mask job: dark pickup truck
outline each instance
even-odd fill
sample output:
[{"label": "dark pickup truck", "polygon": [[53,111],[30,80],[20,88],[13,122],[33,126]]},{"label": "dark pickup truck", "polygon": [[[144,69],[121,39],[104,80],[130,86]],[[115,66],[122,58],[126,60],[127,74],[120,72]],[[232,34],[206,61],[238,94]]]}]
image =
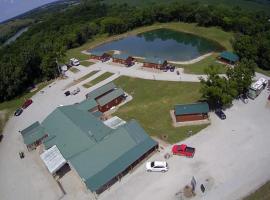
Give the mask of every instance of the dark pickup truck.
[{"label": "dark pickup truck", "polygon": [[189,157],[193,157],[195,153],[195,148],[187,146],[186,144],[183,144],[179,145],[174,145],[172,148],[172,153],[175,155],[179,155]]}]

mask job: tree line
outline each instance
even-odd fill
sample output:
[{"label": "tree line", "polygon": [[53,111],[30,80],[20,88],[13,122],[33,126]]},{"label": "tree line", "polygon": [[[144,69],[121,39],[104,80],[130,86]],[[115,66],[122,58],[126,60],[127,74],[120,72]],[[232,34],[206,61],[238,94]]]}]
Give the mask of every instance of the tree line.
[{"label": "tree line", "polygon": [[55,59],[62,60],[65,56],[65,52],[69,49],[77,47],[83,44],[88,40],[99,34],[107,34],[111,35],[123,33],[138,27],[152,24],[156,22],[166,22],[177,21],[191,23],[198,23],[199,26],[218,26],[227,31],[234,31],[236,34],[236,38],[233,44],[235,51],[239,54],[240,58],[252,62],[265,69],[269,69],[270,63],[270,37],[269,39],[270,24],[268,21],[268,16],[263,13],[249,13],[238,8],[233,9],[222,6],[207,6],[196,3],[178,3],[140,7],[130,6],[126,4],[114,5],[107,5],[98,0],[94,1],[83,0],[80,5],[73,6],[61,12],[48,15],[40,22],[34,25],[13,43],[0,50],[0,101],[4,101],[13,98],[22,93],[30,86],[41,81],[53,78],[59,76]]}]

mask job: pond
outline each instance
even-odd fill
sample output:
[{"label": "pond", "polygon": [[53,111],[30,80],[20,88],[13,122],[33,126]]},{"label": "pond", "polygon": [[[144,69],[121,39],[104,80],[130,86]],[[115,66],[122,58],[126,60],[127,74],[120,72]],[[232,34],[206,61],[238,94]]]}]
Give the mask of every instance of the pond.
[{"label": "pond", "polygon": [[224,48],[216,42],[194,35],[176,31],[168,29],[159,29],[151,31],[142,33],[137,35],[133,35],[117,40],[103,44],[91,50],[97,51],[106,51],[117,50],[123,53],[133,56],[138,57],[159,58],[171,61],[186,61],[191,60],[208,53],[215,51],[220,51]]}]

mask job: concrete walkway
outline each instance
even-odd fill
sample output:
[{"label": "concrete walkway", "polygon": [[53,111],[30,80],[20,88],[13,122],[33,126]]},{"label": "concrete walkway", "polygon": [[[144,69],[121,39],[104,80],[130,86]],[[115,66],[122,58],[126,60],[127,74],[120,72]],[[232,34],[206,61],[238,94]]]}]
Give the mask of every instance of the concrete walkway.
[{"label": "concrete walkway", "polygon": [[110,62],[102,63],[103,62],[99,62],[91,66],[92,69],[99,70],[104,70],[113,73],[117,73],[121,76],[122,75],[137,78],[153,80],[170,81],[178,81],[195,82],[199,82],[199,78],[201,77],[205,78],[206,76],[205,75],[185,74],[182,69],[178,69],[179,72],[180,70],[180,75],[177,75],[176,72],[169,72],[171,71],[166,72],[160,71],[162,70],[148,69],[142,68],[142,64],[137,62],[134,66],[130,67],[125,67],[123,64],[123,67],[114,65],[111,65]]}]

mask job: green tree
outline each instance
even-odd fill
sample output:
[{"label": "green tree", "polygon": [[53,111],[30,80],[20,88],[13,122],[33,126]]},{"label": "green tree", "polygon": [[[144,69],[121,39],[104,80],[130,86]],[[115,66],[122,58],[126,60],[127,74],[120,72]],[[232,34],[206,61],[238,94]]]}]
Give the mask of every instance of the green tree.
[{"label": "green tree", "polygon": [[228,69],[226,74],[228,78],[232,85],[234,85],[234,86],[237,91],[238,95],[245,93],[246,93],[249,87],[252,82],[252,78],[253,78],[255,72],[254,72],[256,64],[255,65],[254,61],[243,59],[238,65],[233,68]]},{"label": "green tree", "polygon": [[200,81],[202,83],[201,94],[202,92],[202,97],[207,100],[211,108],[215,108],[221,106],[227,106],[231,105],[233,100],[236,96],[237,95],[237,91],[233,82],[230,82],[226,77],[222,77],[220,76],[217,68],[213,66],[209,66],[205,71],[207,75],[207,79],[201,78]]}]

